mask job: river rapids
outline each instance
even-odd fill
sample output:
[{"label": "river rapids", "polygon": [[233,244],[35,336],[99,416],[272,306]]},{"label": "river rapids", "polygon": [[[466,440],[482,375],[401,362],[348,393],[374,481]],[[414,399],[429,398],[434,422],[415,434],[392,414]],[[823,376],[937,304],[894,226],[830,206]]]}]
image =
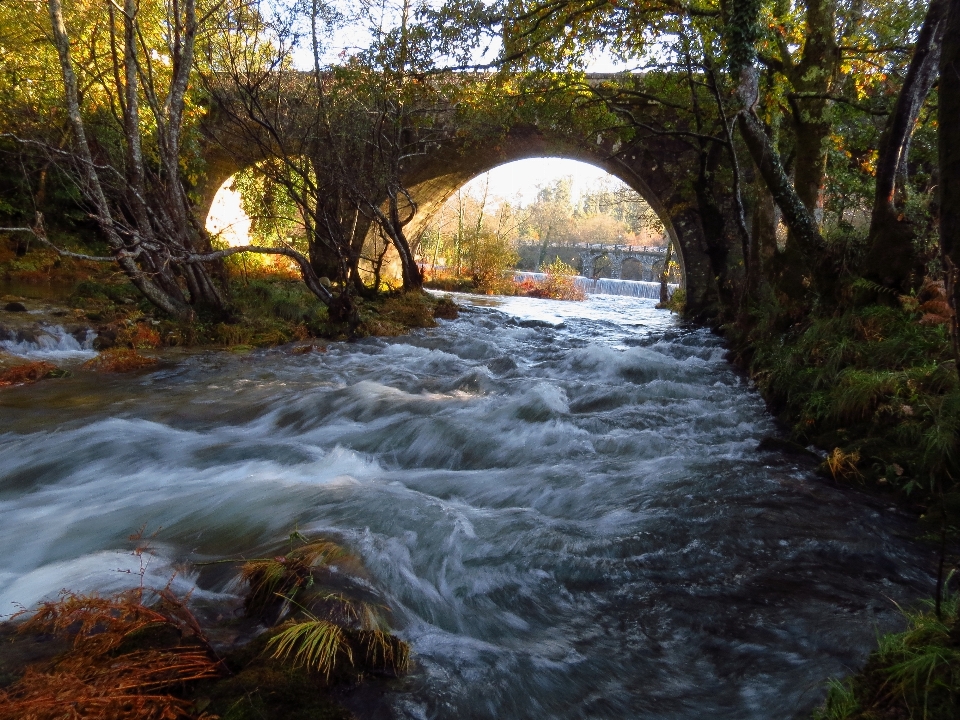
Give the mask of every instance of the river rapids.
[{"label": "river rapids", "polygon": [[462,317],[405,337],[330,344],[326,352],[295,355],[282,348],[246,354],[202,353],[142,376],[85,375],[0,392],[0,615],[54,596],[61,589],[110,591],[139,583],[139,565],[125,538],[142,526],[157,534],[145,582],[194,593],[195,601],[215,602],[238,592],[234,571],[198,572],[190,562],[260,554],[279,547],[292,530],[338,540],[358,555],[391,608],[396,632],[412,644],[415,668],[377,711],[397,719],[536,718],[780,719],[806,717],[823,696],[825,679],[855,669],[875,644],[876,633],[900,626],[896,603],[933,593],[931,552],[910,540],[912,524],[887,504],[835,486],[813,473],[814,461],[756,449],[762,438],[779,433],[755,389],[723,359],[723,342],[705,330],[687,326],[642,298],[591,296],[583,303],[461,297]]}]

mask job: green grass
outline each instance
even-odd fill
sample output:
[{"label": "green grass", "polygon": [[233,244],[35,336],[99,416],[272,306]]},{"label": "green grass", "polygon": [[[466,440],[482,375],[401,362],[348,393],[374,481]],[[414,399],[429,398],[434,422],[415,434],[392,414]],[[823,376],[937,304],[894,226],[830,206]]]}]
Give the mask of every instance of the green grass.
[{"label": "green grass", "polygon": [[944,597],[938,617],[933,600],[924,601],[919,609],[903,612],[908,624],[906,631],[882,636],[875,651],[863,671],[843,681],[830,680],[825,704],[814,713],[815,720],[878,720],[882,719],[955,720],[960,716],[960,627],[957,622],[960,593]]}]

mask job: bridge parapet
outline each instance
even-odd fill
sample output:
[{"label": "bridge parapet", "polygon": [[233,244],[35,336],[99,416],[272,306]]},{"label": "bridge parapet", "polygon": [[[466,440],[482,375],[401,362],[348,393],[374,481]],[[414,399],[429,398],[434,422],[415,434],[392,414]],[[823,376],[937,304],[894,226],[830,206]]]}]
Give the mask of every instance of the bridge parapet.
[{"label": "bridge parapet", "polygon": [[[553,247],[573,250],[578,252],[583,251],[595,251],[599,254],[614,252],[618,252],[628,254],[638,254],[665,255],[666,251],[666,247],[662,246],[644,246],[613,244],[614,245],[599,243],[569,243],[571,244],[551,245]],[[540,247],[540,243],[524,243],[521,247]]]},{"label": "bridge parapet", "polygon": [[662,255],[666,253],[666,247],[656,246],[644,246],[613,244],[614,245],[599,243],[575,243],[563,247],[569,247],[578,250],[593,250],[601,252],[617,252],[629,254],[653,254]]}]

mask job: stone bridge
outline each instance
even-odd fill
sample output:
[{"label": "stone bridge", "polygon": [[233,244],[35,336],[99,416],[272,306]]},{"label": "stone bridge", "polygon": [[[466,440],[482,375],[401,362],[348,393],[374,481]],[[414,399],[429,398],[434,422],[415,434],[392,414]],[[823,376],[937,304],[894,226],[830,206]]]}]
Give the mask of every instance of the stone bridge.
[{"label": "stone bridge", "polygon": [[[613,279],[658,280],[666,254],[666,248],[662,246],[641,246],[601,243],[584,243],[563,243],[543,245],[535,243],[523,243],[517,248],[521,258],[518,268],[528,271],[538,271],[542,263],[556,257],[577,268],[583,276],[596,278],[602,275]],[[639,267],[625,269],[624,264],[632,261]],[[603,258],[609,262],[600,265]]]},{"label": "stone bridge", "polygon": [[[674,245],[687,289],[688,307],[706,316],[716,304],[727,264],[728,233],[733,224],[723,219],[729,215],[729,200],[724,200],[724,184],[718,180],[719,144],[697,144],[678,111],[652,99],[643,90],[643,77],[594,75],[587,78],[593,86],[611,85],[633,89],[629,107],[630,124],[606,113],[597,119],[596,104],[585,103],[583,85],[556,92],[539,106],[542,110],[519,109],[493,141],[464,132],[450,132],[443,141],[431,143],[402,166],[402,179],[416,205],[416,215],[407,228],[408,238],[417,239],[443,204],[465,183],[497,166],[517,160],[544,157],[562,157],[586,162],[607,171],[637,192],[657,214]],[[235,173],[264,159],[250,153],[250,146],[222,134],[216,106],[211,108],[203,124],[207,138],[203,152],[207,168],[206,181],[196,189],[202,197],[200,212],[206,214],[219,187]],[[584,268],[591,267],[600,255],[607,254],[619,274],[623,261],[631,257],[650,258],[655,251],[584,249]],[[703,211],[705,197],[712,198],[710,214]]]},{"label": "stone bridge", "polygon": [[612,246],[590,244],[582,246],[575,246],[581,261],[581,274],[586,277],[591,278],[595,277],[595,265],[597,260],[605,256],[611,261],[611,279],[621,279],[623,272],[623,263],[628,260],[636,260],[652,276],[648,279],[653,279],[654,267],[658,265],[662,266],[666,253],[666,247]]}]

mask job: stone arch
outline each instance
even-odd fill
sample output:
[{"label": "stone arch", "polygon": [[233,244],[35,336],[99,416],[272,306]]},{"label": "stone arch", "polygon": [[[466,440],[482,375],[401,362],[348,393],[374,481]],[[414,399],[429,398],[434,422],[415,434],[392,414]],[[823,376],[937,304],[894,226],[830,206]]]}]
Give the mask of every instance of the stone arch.
[{"label": "stone arch", "polygon": [[[467,182],[499,166],[522,160],[544,158],[559,158],[580,161],[601,169],[623,182],[648,203],[663,224],[667,234],[675,243],[675,247],[681,247],[681,242],[674,220],[665,203],[646,183],[641,173],[635,172],[624,162],[607,156],[602,146],[585,148],[565,140],[550,139],[535,128],[527,126],[512,129],[495,148],[460,149],[436,152],[434,157],[428,156],[407,172],[407,187],[418,207],[417,215],[408,228],[408,238],[419,237],[430,225],[439,209]],[[686,265],[682,250],[677,253],[683,276],[686,280]]]},{"label": "stone arch", "polygon": [[[543,157],[567,158],[590,163],[618,178],[644,198],[664,224],[668,237],[673,241],[687,294],[687,307],[695,314],[706,318],[716,313],[719,297],[720,261],[711,250],[717,241],[716,221],[708,229],[701,220],[697,190],[701,183],[698,154],[681,133],[639,134],[630,129],[590,129],[590,123],[579,125],[574,100],[558,97],[554,109],[564,107],[571,112],[566,122],[558,122],[555,114],[546,116],[541,128],[536,117],[511,127],[503,134],[468,122],[461,128],[450,126],[446,139],[429,144],[420,155],[412,156],[403,169],[403,183],[418,204],[418,213],[407,229],[408,238],[417,238],[446,200],[463,184],[492,168],[516,160]],[[250,149],[238,143],[229,132],[220,133],[215,106],[204,121],[204,131],[209,139],[203,151],[207,172],[206,180],[193,189],[198,211],[204,221],[215,193],[222,183],[245,165],[258,161],[246,156]],[[642,102],[633,110],[650,128],[676,122],[672,109],[656,103]]]},{"label": "stone arch", "polygon": [[628,280],[648,280],[646,269],[643,263],[638,257],[630,256],[624,258],[622,266],[621,279]]}]

